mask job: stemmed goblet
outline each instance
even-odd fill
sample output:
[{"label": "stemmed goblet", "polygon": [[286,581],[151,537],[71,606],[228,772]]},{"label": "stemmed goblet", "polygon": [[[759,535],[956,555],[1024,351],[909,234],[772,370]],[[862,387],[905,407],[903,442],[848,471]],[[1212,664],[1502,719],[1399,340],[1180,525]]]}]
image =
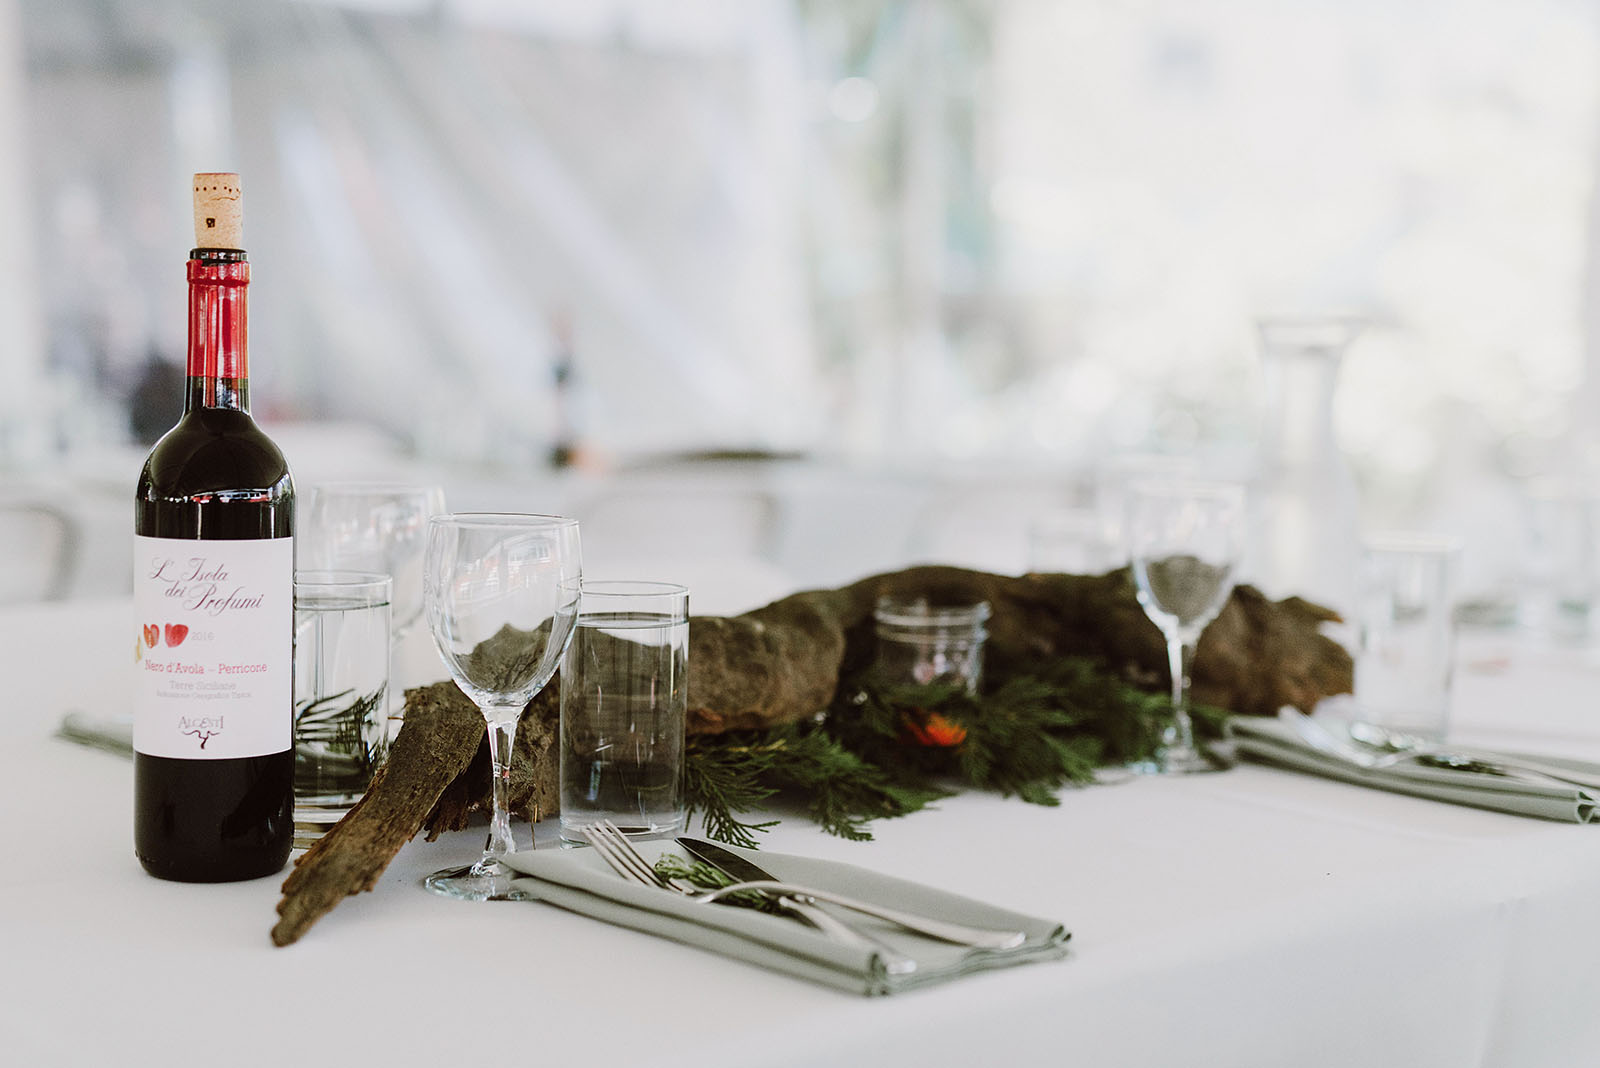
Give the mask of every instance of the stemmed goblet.
[{"label": "stemmed goblet", "polygon": [[419,621],[423,609],[421,569],[428,519],[445,511],[444,492],[439,486],[390,483],[331,483],[311,486],[305,495],[298,523],[297,567],[314,570],[351,570],[389,574],[393,580],[393,608],[392,631],[398,641]]},{"label": "stemmed goblet", "polygon": [[1189,708],[1190,671],[1200,634],[1228,601],[1244,551],[1246,520],[1244,487],[1234,483],[1190,480],[1167,480],[1135,483],[1127,494],[1124,530],[1139,603],[1164,636],[1171,675],[1173,719],[1152,762],[1136,766],[1135,770],[1163,773],[1188,773],[1214,770],[1218,767],[1195,746]]},{"label": "stemmed goblet", "polygon": [[423,611],[422,562],[429,518],[446,510],[443,490],[439,486],[375,482],[313,484],[304,495],[297,524],[297,567],[302,569],[370,572],[389,575],[392,579],[391,652],[391,680],[388,719],[395,722],[403,717],[405,686],[412,680],[399,677],[398,669],[405,661],[401,654],[402,643],[420,619]]},{"label": "stemmed goblet", "polygon": [[506,896],[513,873],[499,858],[514,851],[507,800],[511,753],[516,727],[526,705],[552,678],[571,638],[580,597],[581,555],[577,520],[560,517],[520,514],[446,514],[430,519],[424,565],[424,595],[430,630],[451,677],[479,708],[487,722],[492,768],[493,813],[483,857],[471,866],[437,872],[424,881],[429,890],[461,899],[484,900]]}]

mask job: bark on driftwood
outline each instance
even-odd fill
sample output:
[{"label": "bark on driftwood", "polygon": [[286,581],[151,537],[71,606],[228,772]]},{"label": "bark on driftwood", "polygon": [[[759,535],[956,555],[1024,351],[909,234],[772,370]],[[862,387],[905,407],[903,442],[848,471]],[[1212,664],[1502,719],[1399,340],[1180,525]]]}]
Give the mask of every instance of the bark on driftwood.
[{"label": "bark on driftwood", "polygon": [[[1039,574],[1011,577],[944,567],[922,567],[868,578],[841,589],[802,592],[738,617],[694,617],[690,630],[689,730],[696,733],[767,727],[811,716],[829,704],[841,674],[868,660],[875,650],[871,613],[879,595],[920,595],[937,604],[991,603],[985,675],[996,684],[1044,659],[1072,654],[1097,656],[1147,688],[1165,687],[1167,675],[1164,643],[1136,602],[1127,570],[1096,576]],[[407,692],[406,719],[387,762],[361,803],[299,860],[286,881],[272,938],[279,946],[292,943],[347,895],[370,889],[404,843],[425,829],[429,838],[466,826],[472,812],[488,806],[489,770],[483,720],[471,702],[449,681]],[[1193,682],[1195,699],[1243,713],[1271,714],[1286,703],[1308,711],[1321,697],[1351,690],[1352,664],[1348,653],[1318,629],[1335,614],[1298,598],[1272,603],[1252,587],[1240,587],[1200,641]],[[513,757],[511,803],[513,812],[535,821],[557,810],[556,734],[558,681],[552,681],[524,712]]]},{"label": "bark on driftwood", "polygon": [[[291,943],[346,896],[371,889],[399,849],[427,825],[429,841],[445,830],[463,828],[491,786],[483,716],[453,682],[446,681],[406,692],[406,717],[389,756],[364,796],[343,819],[301,856],[285,882],[272,937],[278,946]],[[518,732],[513,765],[520,770],[510,795],[513,810],[535,821],[556,807],[556,692],[552,686],[530,703]]]},{"label": "bark on driftwood", "polygon": [[[921,567],[867,578],[841,589],[803,592],[735,618],[694,618],[691,627],[690,731],[705,733],[771,726],[809,716],[828,704],[841,672],[875,654],[872,613],[878,597],[917,595],[942,605],[988,601],[992,611],[985,651],[985,676],[997,683],[1045,659],[1072,654],[1098,656],[1145,686],[1164,687],[1168,669],[1163,639],[1137,603],[1128,570],[1093,576],[1034,574],[1012,577],[947,567]],[[1220,615],[1205,631],[1197,655],[1193,680],[1195,699],[1246,714],[1271,714],[1286,703],[1308,710],[1323,696],[1350,691],[1352,668],[1349,653],[1319,631],[1320,624],[1338,619],[1333,612],[1296,597],[1273,603],[1252,587],[1238,587]]]}]

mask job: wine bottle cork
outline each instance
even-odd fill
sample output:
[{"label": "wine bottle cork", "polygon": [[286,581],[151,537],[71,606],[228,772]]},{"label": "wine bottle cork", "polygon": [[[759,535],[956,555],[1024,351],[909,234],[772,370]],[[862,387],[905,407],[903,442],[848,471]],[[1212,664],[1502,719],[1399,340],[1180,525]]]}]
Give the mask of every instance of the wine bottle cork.
[{"label": "wine bottle cork", "polygon": [[243,249],[242,232],[242,190],[238,175],[234,173],[199,173],[194,175],[193,198],[196,248]]}]

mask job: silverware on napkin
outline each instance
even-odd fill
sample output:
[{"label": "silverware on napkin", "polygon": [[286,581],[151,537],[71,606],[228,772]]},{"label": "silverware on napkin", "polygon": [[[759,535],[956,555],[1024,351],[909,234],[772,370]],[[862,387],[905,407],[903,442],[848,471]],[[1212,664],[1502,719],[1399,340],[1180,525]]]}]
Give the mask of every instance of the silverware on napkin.
[{"label": "silverware on napkin", "polygon": [[1569,775],[1557,776],[1541,771],[1495,766],[1494,761],[1417,756],[1408,760],[1359,749],[1339,725],[1301,722],[1305,717],[1285,713],[1276,718],[1237,715],[1228,722],[1232,743],[1239,756],[1356,785],[1525,816],[1581,823],[1592,823],[1600,813],[1600,790],[1589,789],[1578,776],[1600,779],[1600,767],[1563,759],[1544,762],[1568,768]]},{"label": "silverware on napkin", "polygon": [[1403,739],[1383,731],[1384,742],[1373,742],[1373,729],[1354,722],[1338,732],[1289,705],[1279,710],[1278,718],[1315,749],[1368,770],[1382,770],[1407,763],[1545,782],[1552,780],[1589,789],[1600,787],[1600,777],[1582,775],[1549,762],[1486,750],[1470,750],[1433,744],[1417,739]]},{"label": "silverware on napkin", "polygon": [[[523,874],[515,883],[527,898],[860,995],[885,995],[933,985],[992,969],[1065,958],[1070,934],[1060,922],[1026,914],[842,862],[774,852],[729,849],[777,875],[779,880],[732,884],[722,892],[751,889],[767,895],[809,898],[850,909],[852,922],[916,962],[915,970],[891,975],[877,949],[835,939],[791,916],[716,904],[719,891],[666,893],[660,887],[622,877],[596,849],[524,851],[507,855],[506,863]],[[997,932],[1021,933],[1022,941],[1010,948],[980,948],[967,941],[951,942],[923,933],[929,919],[995,938]],[[668,840],[634,843],[651,867],[665,851],[685,849]],[[907,928],[883,915],[905,918],[917,926]]]},{"label": "silverware on napkin", "polygon": [[694,856],[720,870],[740,883],[771,882],[787,891],[783,896],[803,905],[818,906],[824,902],[860,912],[952,944],[997,950],[1011,949],[1021,945],[1027,939],[1024,932],[970,927],[858,900],[824,890],[814,890],[784,882],[749,860],[712,842],[679,836],[676,841]]},{"label": "silverware on napkin", "polygon": [[[815,900],[792,894],[781,894],[771,898],[782,908],[829,935],[849,943],[866,944],[879,953],[889,974],[907,974],[916,971],[916,961],[900,952],[894,947],[855,926]],[[776,881],[771,874],[759,866],[710,842],[679,836],[675,841],[692,856],[736,882]]]}]

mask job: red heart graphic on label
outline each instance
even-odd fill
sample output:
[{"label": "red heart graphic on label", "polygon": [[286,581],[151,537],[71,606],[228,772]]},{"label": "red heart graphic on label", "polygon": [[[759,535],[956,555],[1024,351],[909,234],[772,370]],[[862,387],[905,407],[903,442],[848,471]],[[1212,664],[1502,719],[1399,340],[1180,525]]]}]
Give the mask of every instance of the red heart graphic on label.
[{"label": "red heart graphic on label", "polygon": [[189,627],[184,624],[165,624],[165,642],[170,647],[175,647],[183,642],[189,631]]},{"label": "red heart graphic on label", "polygon": [[144,643],[147,647],[154,648],[161,638],[161,628],[159,624],[143,625],[143,639]]}]

